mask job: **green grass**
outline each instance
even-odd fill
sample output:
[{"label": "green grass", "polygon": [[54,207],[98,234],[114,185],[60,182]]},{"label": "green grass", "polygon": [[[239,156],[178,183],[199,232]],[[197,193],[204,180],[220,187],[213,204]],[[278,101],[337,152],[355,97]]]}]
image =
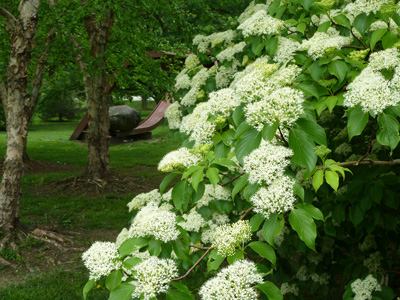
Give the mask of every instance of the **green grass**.
[{"label": "green grass", "polygon": [[[35,118],[30,127],[27,146],[28,154],[31,159],[76,166],[76,170],[62,171],[56,173],[30,174],[24,176],[22,180],[22,187],[23,193],[20,203],[20,220],[23,224],[47,228],[64,228],[68,230],[113,230],[118,231],[129,225],[130,215],[126,205],[137,192],[133,191],[128,195],[107,195],[89,199],[84,196],[74,197],[58,194],[52,196],[46,195],[37,195],[33,193],[32,186],[41,186],[52,180],[69,178],[78,175],[87,163],[87,149],[85,145],[67,141],[79,122],[44,122]],[[134,173],[141,176],[142,180],[162,178],[162,174],[156,172],[155,167],[164,155],[180,146],[180,141],[172,137],[168,127],[164,124],[153,130],[153,140],[122,144],[110,147],[110,161],[112,168],[123,174]],[[82,289],[88,279],[86,269],[79,263],[74,270],[56,269],[48,274],[43,274],[38,277],[27,279],[25,283],[15,286],[11,285],[0,289],[0,299],[11,300],[17,300],[29,299],[42,300],[55,299],[70,300],[82,299]],[[101,287],[93,289],[88,299],[96,300],[108,299],[109,294],[104,287],[104,283],[100,283]],[[144,119],[155,106],[154,102],[148,102],[149,109],[141,114]],[[0,132],[0,144],[6,145],[6,132]],[[18,259],[15,253],[9,251],[3,255]],[[29,241],[24,244],[20,244],[21,248],[34,247]],[[0,148],[0,157],[5,155],[5,146]],[[129,104],[140,108],[141,102],[134,102]],[[147,168],[142,166],[150,166],[154,168]]]}]

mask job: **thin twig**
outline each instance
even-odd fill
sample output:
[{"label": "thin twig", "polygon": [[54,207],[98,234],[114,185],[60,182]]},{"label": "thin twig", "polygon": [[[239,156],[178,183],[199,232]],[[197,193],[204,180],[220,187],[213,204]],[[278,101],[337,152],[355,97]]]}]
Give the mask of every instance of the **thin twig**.
[{"label": "thin twig", "polygon": [[8,18],[7,19],[13,27],[13,29],[15,29],[17,21],[17,20],[14,15],[4,8],[2,7],[0,7],[0,15],[6,18]]},{"label": "thin twig", "polygon": [[172,281],[178,281],[183,279],[187,277],[193,270],[204,258],[213,248],[214,250],[214,247],[211,247],[207,249],[207,250],[197,262],[188,270],[186,274],[178,278],[172,279]]},{"label": "thin twig", "polygon": [[399,165],[400,163],[400,159],[396,159],[391,161],[376,161],[369,159],[365,159],[362,161],[351,161],[339,163],[338,165],[344,167],[352,166],[365,165],[383,165],[390,166]]},{"label": "thin twig", "polygon": [[190,247],[203,250],[207,250],[211,247],[202,247],[194,245],[189,245],[189,247]]},{"label": "thin twig", "polygon": [[242,220],[246,217],[248,213],[252,211],[254,208],[255,207],[251,207],[245,211],[244,212],[240,219],[241,220]]},{"label": "thin twig", "polygon": [[218,174],[228,178],[233,179],[233,177],[229,175],[221,173]]},{"label": "thin twig", "polygon": [[246,173],[241,173],[241,174],[233,178],[229,181],[223,184],[218,184],[221,186],[225,186],[231,183],[239,178],[245,174]]},{"label": "thin twig", "polygon": [[285,139],[281,130],[279,126],[278,128],[280,133],[281,138],[287,146],[288,145],[289,145],[288,141]]},{"label": "thin twig", "polygon": [[359,161],[359,163],[363,161],[370,153],[372,148],[372,143],[373,137],[375,133],[376,124],[377,122],[377,117],[379,116],[376,116],[374,120],[373,128],[371,134],[369,141],[369,145],[367,151],[364,155]]}]

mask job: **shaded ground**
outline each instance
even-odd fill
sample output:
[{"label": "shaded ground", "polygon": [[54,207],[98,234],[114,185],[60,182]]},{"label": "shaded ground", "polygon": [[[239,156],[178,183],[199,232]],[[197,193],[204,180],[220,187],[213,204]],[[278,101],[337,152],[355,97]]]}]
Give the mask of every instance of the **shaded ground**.
[{"label": "shaded ground", "polygon": [[[28,278],[62,268],[67,271],[76,269],[81,263],[81,253],[95,241],[114,241],[120,230],[115,229],[93,228],[83,228],[75,227],[71,229],[56,222],[44,223],[40,222],[38,218],[33,217],[32,223],[23,225],[19,233],[20,239],[17,243],[19,247],[16,251],[9,249],[1,255],[13,263],[13,267],[8,267],[0,263],[0,289],[10,284],[17,284],[24,283]],[[95,197],[101,197],[105,195],[119,195],[124,194],[132,196],[158,188],[164,174],[157,173],[156,167],[144,166],[137,166],[137,168],[123,169],[108,179],[108,183],[95,182],[79,177],[51,180],[44,183],[33,185],[28,188],[29,197],[45,197],[61,195],[76,197],[83,195],[91,201],[96,201]],[[39,161],[30,161],[25,170],[25,174],[41,174],[62,173],[83,174],[84,168],[70,165]],[[47,237],[38,237],[33,234],[36,229],[55,234],[63,239],[64,243],[56,241],[62,248],[47,241]]]}]

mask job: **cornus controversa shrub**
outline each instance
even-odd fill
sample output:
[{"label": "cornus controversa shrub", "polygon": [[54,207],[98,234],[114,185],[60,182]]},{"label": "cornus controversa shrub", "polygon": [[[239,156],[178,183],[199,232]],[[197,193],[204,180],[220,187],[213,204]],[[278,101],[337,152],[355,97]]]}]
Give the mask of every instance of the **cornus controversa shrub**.
[{"label": "cornus controversa shrub", "polygon": [[95,243],[84,255],[84,262],[90,272],[90,279],[84,290],[85,296],[102,276],[112,299],[201,299],[205,300],[254,299],[393,299],[400,295],[399,210],[399,154],[400,78],[399,3],[384,0],[322,1],[303,0],[285,1],[275,0],[264,3],[252,2],[240,17],[238,28],[205,36],[198,35],[193,39],[194,52],[186,58],[185,68],[176,78],[177,99],[166,112],[170,126],[183,140],[182,147],[166,155],[159,164],[159,170],[168,173],[157,190],[136,196],[128,205],[132,218],[131,225],[121,232],[114,243]]}]

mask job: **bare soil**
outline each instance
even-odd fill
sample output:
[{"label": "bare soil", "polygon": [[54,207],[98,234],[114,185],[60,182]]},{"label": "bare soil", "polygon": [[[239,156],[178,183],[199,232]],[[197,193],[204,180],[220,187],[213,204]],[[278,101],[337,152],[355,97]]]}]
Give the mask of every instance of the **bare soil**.
[{"label": "bare soil", "polygon": [[[119,232],[115,230],[78,228],[71,231],[62,226],[38,224],[33,223],[28,226],[24,225],[19,229],[17,234],[21,239],[16,241],[18,245],[17,252],[19,257],[17,262],[11,261],[13,266],[6,266],[0,262],[0,288],[12,284],[22,284],[30,277],[37,276],[41,273],[46,273],[61,267],[65,270],[74,270],[80,263],[82,253],[96,240],[109,241],[114,241]],[[135,169],[131,169],[112,174],[105,182],[90,180],[84,177],[75,177],[50,181],[44,184],[33,186],[29,189],[30,194],[37,195],[64,195],[77,196],[84,195],[89,198],[97,197],[101,195],[116,194],[137,194],[158,188],[163,176],[162,174],[145,178],[141,174],[156,174],[156,167],[139,166]],[[30,160],[25,166],[25,174],[72,172],[75,174],[84,173],[84,168],[70,165]],[[35,229],[46,232],[53,233],[62,239],[64,243],[56,240],[54,244],[47,241],[53,239],[46,237],[38,237],[33,234]],[[0,163],[0,169],[2,169],[2,163]]]}]

